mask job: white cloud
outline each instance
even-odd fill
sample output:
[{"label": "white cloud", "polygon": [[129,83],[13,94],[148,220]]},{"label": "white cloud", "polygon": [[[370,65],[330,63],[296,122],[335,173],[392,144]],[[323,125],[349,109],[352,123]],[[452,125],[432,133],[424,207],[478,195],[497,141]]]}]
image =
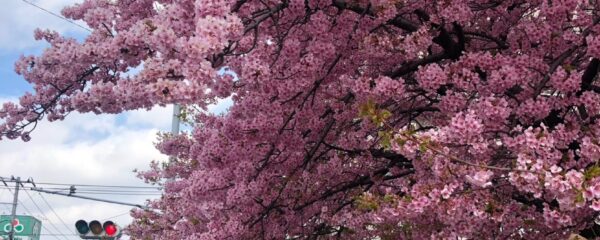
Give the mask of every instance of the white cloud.
[{"label": "white cloud", "polygon": [[[164,130],[170,128],[171,108],[155,108],[151,111],[139,110],[116,115],[72,114],[63,121],[50,123],[43,121],[32,134],[32,140],[27,143],[20,141],[0,140],[0,176],[6,177],[12,175],[26,178],[31,177],[38,182],[49,182],[79,184],[125,185],[145,185],[133,174],[132,169],[147,169],[151,160],[167,160],[153,146],[159,129]],[[48,230],[43,229],[42,234],[73,233],[75,221],[82,218],[88,220],[105,220],[110,217],[120,215],[111,219],[122,226],[132,222],[127,213],[131,207],[53,195],[42,194],[59,216],[66,222],[66,227],[46,205],[39,193],[31,191],[21,192],[17,214],[31,214],[41,219]],[[50,29],[69,36],[82,37],[88,32],[75,25],[28,4],[21,0],[4,0],[0,9],[0,55],[8,53],[35,53],[48,44],[34,40],[33,31],[37,28]],[[83,0],[26,0],[54,13],[59,13],[65,7]],[[139,204],[143,203],[145,199],[159,196],[89,195],[95,197]],[[12,196],[0,182],[0,215],[10,213],[10,205],[1,204],[1,202],[12,202]],[[45,235],[41,239],[80,239],[72,234],[65,237]],[[16,97],[0,96],[0,104],[7,101],[17,101]],[[35,206],[34,201],[42,209],[43,215]],[[76,23],[86,26],[81,21]],[[29,199],[30,194],[33,200]]]},{"label": "white cloud", "polygon": [[[32,134],[32,141],[25,143],[19,140],[8,140],[0,141],[0,177],[19,176],[23,178],[31,177],[38,182],[114,185],[144,185],[141,180],[136,178],[133,169],[147,169],[151,160],[165,161],[167,157],[159,153],[152,144],[156,141],[156,133],[160,130],[169,130],[171,121],[172,106],[156,107],[149,111],[143,110],[130,111],[119,115],[101,115],[72,113],[64,121],[52,122],[42,121]],[[66,227],[45,204],[38,192],[29,191],[34,201],[41,207],[44,214],[40,213],[27,195],[22,192],[20,198],[24,206],[20,205],[17,212],[21,214],[32,214],[40,219],[50,232],[43,230],[45,234],[56,234],[55,226],[62,234],[72,233],[74,222],[79,219],[91,220],[95,219],[104,220],[112,216],[122,215],[112,219],[123,226],[131,222],[131,218],[127,213],[131,207],[45,194],[43,195],[62,219],[66,222]],[[91,195],[96,197],[139,204],[143,203],[145,199],[159,196],[104,196]],[[233,103],[231,98],[223,99],[208,107],[209,111],[219,114],[224,112]],[[12,202],[12,196],[5,187],[0,187],[0,202]],[[9,206],[0,204],[0,214],[10,214]],[[7,101],[16,101],[17,97],[0,97],[0,104]],[[74,236],[70,236],[66,239],[79,239]],[[42,238],[49,239],[51,235]],[[25,208],[32,212],[26,212]]]},{"label": "white cloud", "polygon": [[[117,115],[72,114],[63,121],[50,123],[46,121],[41,122],[38,127],[32,134],[32,140],[26,143],[19,141],[0,141],[0,176],[19,176],[25,178],[31,177],[38,182],[48,182],[78,184],[124,185],[144,185],[141,180],[136,178],[133,169],[147,169],[151,160],[166,160],[166,156],[159,153],[153,146],[158,128],[170,126],[170,117],[163,118],[161,112],[165,108],[158,108],[149,112],[131,112],[121,115],[127,124],[118,126]],[[58,233],[52,225],[56,226],[62,233],[72,233],[75,221],[82,218],[88,220],[96,219],[101,220],[127,212],[131,207],[51,195],[44,195],[54,209],[69,226],[64,226],[44,203],[38,193],[30,191],[33,200],[40,206],[48,219],[43,216],[24,192],[19,195],[24,207],[20,205],[17,212],[26,215],[25,207],[35,216],[43,220],[43,224],[54,234]],[[118,196],[88,195],[95,197],[139,204],[143,203],[144,199],[157,196]],[[0,188],[0,202],[11,202],[12,197],[5,188]],[[111,219],[123,226],[131,222],[131,218],[127,214]],[[0,213],[8,214],[8,206],[0,204]],[[52,239],[51,235],[47,235],[41,239]],[[66,239],[77,239],[79,237],[71,236]],[[51,233],[43,229],[44,234]]]},{"label": "white cloud", "polygon": [[[62,34],[75,35],[87,34],[87,31],[65,20],[52,15],[21,0],[3,0],[0,9],[0,51],[14,51],[21,52],[26,49],[37,48],[44,45],[34,40],[33,32],[36,28],[49,29],[54,30]],[[83,0],[26,0],[45,9],[58,15],[64,6],[70,6]],[[86,26],[84,22],[79,21],[75,23]]]},{"label": "white cloud", "polygon": [[155,107],[150,111],[143,109],[132,111],[125,113],[126,117],[125,125],[134,126],[141,126],[150,127],[167,130],[171,126],[164,123],[170,123],[172,119],[173,114],[172,104],[167,107]]},{"label": "white cloud", "polygon": [[[31,177],[38,182],[82,184],[121,185],[144,185],[141,180],[136,178],[133,169],[147,169],[151,160],[166,161],[167,157],[159,153],[152,144],[156,141],[156,133],[160,130],[169,130],[171,121],[172,107],[156,107],[149,111],[143,110],[130,111],[119,115],[101,115],[72,113],[64,121],[52,122],[42,121],[32,134],[32,141],[25,143],[19,140],[0,140],[0,177],[18,176],[25,178]],[[111,219],[123,226],[129,224],[132,219],[127,213],[131,207],[52,195],[43,194],[59,216],[67,223],[66,227],[45,204],[39,193],[30,191],[33,201],[23,192],[19,195],[22,203],[16,211],[20,214],[32,215],[42,220],[45,227],[43,234],[58,234],[57,228],[63,234],[73,233],[73,223],[79,219],[91,220],[95,219],[104,220],[110,217],[120,215]],[[138,196],[90,195],[95,197],[139,204],[143,203],[145,199],[159,196]],[[220,100],[215,104],[208,107],[209,111],[219,114],[224,112],[233,102],[230,98]],[[12,196],[5,187],[0,187],[0,202],[12,202]],[[0,204],[0,214],[10,214],[10,206]],[[0,104],[7,101],[16,101],[17,97],[0,97]],[[42,208],[43,214],[39,212],[33,203],[34,201]],[[41,239],[52,239],[52,235],[46,235]],[[72,235],[65,239],[79,239]],[[25,211],[26,207],[30,212]]]},{"label": "white cloud", "polygon": [[[43,121],[32,134],[32,140],[27,143],[20,141],[0,140],[0,176],[20,176],[24,178],[32,177],[36,182],[49,182],[83,184],[122,185],[144,185],[135,175],[133,169],[147,169],[151,160],[167,160],[153,146],[158,130],[170,130],[172,113],[172,106],[156,107],[149,111],[143,110],[132,111],[117,115],[71,114],[63,121],[50,123]],[[28,53],[37,52],[47,44],[33,40],[33,32],[35,28],[51,29],[67,35],[80,37],[88,33],[84,29],[32,6],[21,0],[3,0],[0,9],[0,53]],[[49,231],[43,230],[43,234],[58,233],[54,227],[58,228],[60,233],[73,233],[75,221],[82,218],[88,220],[103,220],[113,216],[122,215],[111,219],[123,226],[131,222],[131,217],[122,214],[129,211],[131,207],[52,195],[43,194],[58,215],[67,223],[66,227],[45,204],[39,193],[30,191],[33,201],[22,191],[20,197],[23,206],[19,205],[17,213],[26,215],[25,207],[35,216],[41,219]],[[54,13],[59,13],[64,7],[83,0],[27,0]],[[134,203],[143,203],[146,198],[158,196],[113,196],[91,195],[95,197]],[[227,108],[233,104],[231,98],[220,100],[215,104],[208,107],[209,111],[217,114],[226,112]],[[11,202],[12,197],[8,190],[0,185],[0,202]],[[9,205],[0,204],[0,214],[10,213]],[[17,101],[15,97],[0,97],[0,104],[6,101]],[[55,239],[54,235],[45,235],[41,239]],[[37,203],[42,209],[43,214],[38,211],[33,202]],[[61,239],[80,239],[72,235]],[[140,71],[137,67],[133,72]]]},{"label": "white cloud", "polygon": [[222,114],[227,112],[228,108],[232,106],[233,105],[233,101],[231,97],[230,97],[223,99],[219,99],[216,104],[210,105],[208,107],[208,111],[213,113],[216,114]]}]

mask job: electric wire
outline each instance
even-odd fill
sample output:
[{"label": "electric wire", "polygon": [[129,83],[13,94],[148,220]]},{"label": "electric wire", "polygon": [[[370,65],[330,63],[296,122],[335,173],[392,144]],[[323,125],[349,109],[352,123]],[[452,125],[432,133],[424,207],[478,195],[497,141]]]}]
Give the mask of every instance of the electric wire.
[{"label": "electric wire", "polygon": [[[35,182],[31,181],[33,182],[22,182],[25,183],[30,183],[36,185],[42,185],[61,186],[72,187],[70,186],[77,187],[90,187],[103,188],[101,189],[108,188],[115,188],[136,189],[150,189],[161,190],[164,188],[161,186],[148,186],[120,185],[113,185],[91,184],[82,184],[66,183],[44,182]],[[14,182],[17,181],[13,179],[0,177],[0,181],[9,182]]]},{"label": "electric wire", "polygon": [[52,15],[56,17],[66,21],[79,27],[87,31],[92,32],[92,30],[77,23],[60,15],[53,12],[42,7],[31,2],[27,0],[21,0],[24,2],[39,9]]},{"label": "electric wire", "polygon": [[[33,235],[38,236],[62,236],[64,235],[56,234],[52,234],[44,233],[40,233],[42,234],[37,235],[39,234],[20,234],[20,236],[35,236]],[[78,236],[80,235],[74,234],[63,234],[66,236]]]},{"label": "electric wire", "polygon": [[[146,195],[150,196],[151,195],[162,195],[163,193],[157,190],[132,190],[110,189],[99,189],[79,188],[75,188],[72,194],[91,194],[114,195],[142,195],[140,196]],[[43,189],[53,191],[70,193],[74,189],[68,188],[63,188],[47,187],[49,188],[44,187],[39,189]],[[8,187],[0,186],[0,189],[9,189]]]},{"label": "electric wire", "polygon": [[59,189],[53,188],[39,188],[42,189],[51,191],[68,192],[72,192],[73,194],[84,193],[112,193],[117,195],[120,194],[130,194],[149,195],[162,194],[162,192],[156,191],[128,191],[108,190],[89,190],[85,189],[81,190],[77,189],[78,190],[71,191],[71,189],[57,188]]},{"label": "electric wire", "polygon": [[130,214],[130,211],[128,211],[117,215],[102,219],[103,220],[98,220],[102,222],[103,222],[107,220],[114,219],[114,218]]},{"label": "electric wire", "polygon": [[162,195],[158,193],[154,194],[145,194],[127,193],[114,193],[90,192],[78,192],[75,194],[82,195],[86,195],[90,194],[93,195],[105,195],[124,196],[159,196]]},{"label": "electric wire", "polygon": [[[162,191],[156,190],[126,190],[120,189],[104,188],[102,189],[98,188],[74,188],[73,190],[76,192],[82,191],[99,192],[106,192],[127,193],[162,193]],[[71,191],[72,189],[71,188],[67,188],[61,187],[62,188],[50,187],[43,187],[43,189],[50,190],[67,191]]]},{"label": "electric wire", "polygon": [[46,199],[42,194],[38,192],[38,194],[51,211],[59,220],[70,232],[76,235],[77,235],[61,217],[56,212]]},{"label": "electric wire", "polygon": [[144,189],[162,189],[162,187],[141,186],[135,186],[115,185],[106,185],[86,184],[81,184],[61,183],[40,182],[35,182],[36,185],[44,185],[65,186],[86,187],[90,187],[111,188],[123,188]]},{"label": "electric wire", "polygon": [[[1,205],[3,206],[1,207],[9,213],[11,212],[9,208],[4,204],[0,204]],[[1,200],[3,196],[5,192],[4,190],[6,189],[2,189],[2,191],[0,193],[0,198]]]},{"label": "electric wire", "polygon": [[[36,202],[30,194],[28,190],[24,189],[23,188],[23,192],[25,192],[28,197],[34,205],[44,218],[50,221],[50,220],[41,208]],[[58,234],[64,235],[54,224],[50,224]]]},{"label": "electric wire", "polygon": [[[31,179],[24,182],[11,178],[11,179],[0,177],[0,181],[11,182],[18,182],[28,197],[28,198],[47,221],[49,218],[44,212],[38,203],[34,199],[29,192],[29,190],[35,190],[38,184],[41,186],[46,185],[55,187],[46,187],[68,192],[65,196],[74,191],[74,194],[78,194],[81,197],[85,197],[78,193],[91,194],[114,195],[133,195],[137,196],[146,195],[161,195],[163,191],[159,191],[159,187],[132,186],[116,185],[71,184],[59,183],[34,183]],[[57,226],[61,224],[52,223],[48,220],[48,224],[55,230],[51,230],[43,224],[41,226],[44,232],[39,235],[44,236],[51,236],[55,239],[60,239],[59,237],[67,239],[71,236],[78,236],[77,234],[67,233],[68,234],[63,233]],[[74,232],[68,226],[62,218],[61,218],[42,194],[38,192],[41,198],[63,225],[65,225],[70,232]],[[17,199],[20,206],[22,206],[25,211],[28,215],[34,216],[33,212],[28,208],[25,205],[21,199]],[[4,192],[4,188],[13,194],[12,188],[5,186],[0,186],[0,197]],[[110,217],[109,219],[122,216],[130,212],[126,212],[121,214]],[[23,184],[30,184],[34,186],[30,188],[26,188]],[[143,208],[139,205],[126,204],[128,205]],[[102,200],[90,198],[91,200],[102,201]],[[111,203],[124,204],[117,202],[109,202]],[[39,191],[44,188],[39,187]],[[74,195],[71,197],[79,197]]]},{"label": "electric wire", "polygon": [[70,193],[79,195],[83,194],[102,195],[126,196],[159,196],[163,194],[162,192],[138,192],[116,191],[99,191],[77,190],[73,192],[72,192],[68,189],[53,189],[41,188],[41,189],[53,191],[57,192]]},{"label": "electric wire", "polygon": [[[56,237],[60,234],[55,234],[47,228],[46,228],[44,224],[41,224],[42,229],[43,229],[53,236],[55,238],[60,240],[60,238]],[[29,215],[33,216],[32,211],[29,210],[21,201],[22,200],[18,200],[18,202],[23,208]],[[14,194],[11,189],[8,189],[10,193],[14,195]],[[60,235],[63,236],[65,235]]]}]

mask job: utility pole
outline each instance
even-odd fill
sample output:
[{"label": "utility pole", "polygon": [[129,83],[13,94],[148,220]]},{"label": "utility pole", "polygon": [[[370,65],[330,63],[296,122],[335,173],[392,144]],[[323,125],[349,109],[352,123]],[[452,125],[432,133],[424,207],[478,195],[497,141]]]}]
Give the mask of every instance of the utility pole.
[{"label": "utility pole", "polygon": [[19,188],[21,183],[20,178],[21,177],[17,177],[15,181],[15,189],[12,207],[11,218],[11,220],[10,225],[11,223],[11,228],[9,234],[9,240],[14,240],[14,228],[13,224],[16,219],[16,213],[18,198]]},{"label": "utility pole", "polygon": [[[181,107],[180,105],[175,103],[173,106],[172,125],[171,131],[172,137],[174,137],[178,135],[180,130],[180,121],[181,111]],[[169,164],[170,164],[176,161],[175,157],[171,156],[169,159]],[[175,180],[172,176],[171,178],[170,178],[166,180],[167,182],[171,182]]]},{"label": "utility pole", "polygon": [[178,104],[174,104],[173,107],[172,126],[171,132],[174,136],[178,134],[179,134],[180,121],[181,109],[180,105]]}]

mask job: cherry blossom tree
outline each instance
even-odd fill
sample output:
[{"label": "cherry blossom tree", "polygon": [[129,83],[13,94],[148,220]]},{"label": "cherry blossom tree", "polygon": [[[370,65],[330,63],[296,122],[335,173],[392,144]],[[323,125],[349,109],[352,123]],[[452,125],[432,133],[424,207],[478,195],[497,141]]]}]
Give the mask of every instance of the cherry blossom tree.
[{"label": "cherry blossom tree", "polygon": [[[161,135],[157,148],[173,159],[167,164],[153,163],[150,170],[139,174],[147,181],[165,185],[164,196],[149,202],[153,209],[133,211],[135,221],[128,229],[134,239],[426,239],[450,238],[475,239],[563,239],[573,232],[589,238],[600,232],[595,224],[600,206],[600,85],[595,84],[600,63],[600,3],[596,0],[422,0],[374,1],[335,0],[90,0],[62,10],[67,18],[84,21],[94,30],[81,42],[45,29],[34,34],[52,45],[39,56],[23,56],[15,65],[16,71],[32,84],[34,91],[21,96],[19,103],[5,103],[0,110],[0,137],[30,139],[29,134],[40,120],[61,120],[71,112],[113,113],[175,103],[186,106],[185,116],[192,124],[194,130],[177,135]],[[229,96],[234,102],[226,114],[209,114],[205,107]]]}]

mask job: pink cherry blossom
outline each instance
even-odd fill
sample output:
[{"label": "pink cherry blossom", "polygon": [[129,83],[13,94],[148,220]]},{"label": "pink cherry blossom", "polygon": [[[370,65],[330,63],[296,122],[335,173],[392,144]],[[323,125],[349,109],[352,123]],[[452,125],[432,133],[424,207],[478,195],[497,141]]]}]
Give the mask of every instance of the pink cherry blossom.
[{"label": "pink cherry blossom", "polygon": [[488,187],[492,185],[490,181],[491,177],[493,176],[493,172],[488,170],[486,171],[480,171],[471,176],[469,175],[466,176],[466,180],[470,183],[477,186],[482,187]]},{"label": "pink cherry blossom", "polygon": [[[147,201],[152,210],[135,210],[128,231],[132,239],[566,239],[573,232],[591,238],[591,227],[600,210],[600,87],[598,72],[600,66],[599,7],[596,1],[485,1],[379,0],[369,1],[143,0],[118,1],[86,0],[61,11],[66,18],[84,21],[93,31],[82,40],[71,39],[51,30],[35,30],[34,37],[50,44],[42,54],[21,57],[14,70],[32,85],[32,91],[23,95],[16,103],[3,103],[0,109],[0,138],[29,140],[39,120],[60,121],[73,112],[111,114],[172,104],[182,104],[190,130],[178,135],[160,134],[155,147],[171,159],[168,164],[151,163],[148,170],[137,173],[144,180],[165,187],[163,197]],[[233,103],[226,113],[216,115],[207,111],[209,105],[228,97]]]}]

